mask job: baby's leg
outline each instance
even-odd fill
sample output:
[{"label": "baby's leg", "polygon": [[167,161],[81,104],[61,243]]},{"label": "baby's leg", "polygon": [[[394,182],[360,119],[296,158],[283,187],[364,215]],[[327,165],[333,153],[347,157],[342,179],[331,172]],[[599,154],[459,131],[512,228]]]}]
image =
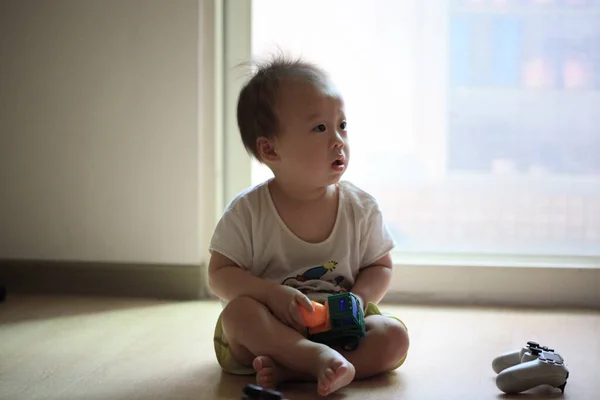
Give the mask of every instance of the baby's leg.
[{"label": "baby's leg", "polygon": [[224,310],[222,316],[223,330],[229,344],[231,352],[238,362],[244,365],[252,366],[256,356],[267,356],[281,366],[297,373],[311,376],[318,381],[318,392],[322,395],[327,395],[350,383],[354,379],[355,369],[340,353],[326,346],[310,341],[293,329],[283,324],[262,304],[249,297],[243,297],[231,301]]},{"label": "baby's leg", "polygon": [[409,345],[409,338],[405,328],[399,321],[380,315],[371,315],[365,318],[366,334],[355,351],[347,351],[339,350],[344,357],[354,365],[357,379],[367,378],[381,373],[389,371],[406,355]]},{"label": "baby's leg", "polygon": [[314,382],[315,378],[312,375],[295,371],[281,365],[276,362],[268,356],[257,356],[253,362],[253,367],[256,372],[256,381],[257,385],[270,389],[276,389],[279,383],[291,381],[298,382]]}]

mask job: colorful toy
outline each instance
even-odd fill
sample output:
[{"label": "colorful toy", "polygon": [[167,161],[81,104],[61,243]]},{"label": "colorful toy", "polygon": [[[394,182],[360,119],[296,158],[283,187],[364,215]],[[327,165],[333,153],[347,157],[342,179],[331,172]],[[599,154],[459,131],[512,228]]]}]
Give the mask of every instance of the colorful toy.
[{"label": "colorful toy", "polygon": [[312,312],[308,310],[303,306],[299,306],[300,311],[302,315],[306,325],[310,328],[315,328],[326,323],[328,317],[327,313],[328,311],[325,305],[322,304],[315,301],[311,301],[314,311]]},{"label": "colorful toy", "polygon": [[265,389],[259,386],[250,384],[244,387],[242,400],[283,400],[283,397],[282,393],[276,391]]},{"label": "colorful toy", "polygon": [[355,350],[358,346],[359,342],[365,335],[366,331],[364,321],[364,315],[357,297],[351,293],[347,292],[338,294],[330,295],[324,305],[313,301],[314,312],[307,311],[303,306],[299,305],[300,310],[307,326],[308,339],[331,346],[337,345],[341,345],[344,350],[351,351]]}]

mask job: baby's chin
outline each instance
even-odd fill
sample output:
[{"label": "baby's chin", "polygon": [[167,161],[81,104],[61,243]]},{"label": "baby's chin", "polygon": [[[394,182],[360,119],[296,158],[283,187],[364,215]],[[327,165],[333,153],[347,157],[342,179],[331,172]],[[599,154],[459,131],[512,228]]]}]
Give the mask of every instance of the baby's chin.
[{"label": "baby's chin", "polygon": [[328,185],[331,185],[339,183],[341,181],[344,174],[342,172],[341,174],[337,174],[332,176],[331,177],[328,182]]},{"label": "baby's chin", "polygon": [[319,187],[327,186],[331,185],[336,184],[340,181],[345,174],[345,167],[343,171],[336,171],[332,168],[318,171],[306,169],[300,176],[296,174],[296,181],[303,181],[305,185]]}]

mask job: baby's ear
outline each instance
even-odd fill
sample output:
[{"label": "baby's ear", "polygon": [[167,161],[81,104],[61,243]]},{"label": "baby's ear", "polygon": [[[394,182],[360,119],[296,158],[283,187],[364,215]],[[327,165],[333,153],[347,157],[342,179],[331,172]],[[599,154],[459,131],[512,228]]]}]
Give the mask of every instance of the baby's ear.
[{"label": "baby's ear", "polygon": [[265,137],[258,137],[257,140],[257,149],[261,159],[266,163],[272,163],[278,161],[279,157],[275,149],[273,141]]}]

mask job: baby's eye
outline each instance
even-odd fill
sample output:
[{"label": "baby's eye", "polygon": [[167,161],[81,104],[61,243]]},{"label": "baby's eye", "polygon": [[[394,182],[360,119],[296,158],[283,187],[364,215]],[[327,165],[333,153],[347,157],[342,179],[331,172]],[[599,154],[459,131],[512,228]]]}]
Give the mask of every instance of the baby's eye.
[{"label": "baby's eye", "polygon": [[326,130],[326,125],[324,124],[320,124],[318,125],[313,129],[319,132],[325,132]]},{"label": "baby's eye", "polygon": [[347,124],[347,122],[345,121],[340,124],[340,129],[345,130],[346,130]]}]

